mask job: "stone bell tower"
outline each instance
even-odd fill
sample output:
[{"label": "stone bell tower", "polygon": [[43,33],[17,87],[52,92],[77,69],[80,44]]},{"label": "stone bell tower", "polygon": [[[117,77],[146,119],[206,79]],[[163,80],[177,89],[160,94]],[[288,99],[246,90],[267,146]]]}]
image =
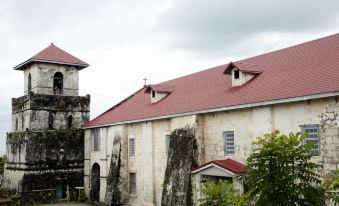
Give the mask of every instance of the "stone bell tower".
[{"label": "stone bell tower", "polygon": [[22,195],[25,202],[36,202],[47,197],[53,199],[58,198],[62,199],[66,198],[66,191],[83,185],[84,138],[84,134],[81,128],[82,124],[89,120],[90,108],[90,96],[78,96],[79,92],[79,71],[89,66],[87,63],[75,57],[52,44],[31,58],[13,68],[24,72],[24,96],[12,99],[12,131],[7,133],[6,148],[7,157],[5,171],[5,186],[9,188],[16,188]]}]

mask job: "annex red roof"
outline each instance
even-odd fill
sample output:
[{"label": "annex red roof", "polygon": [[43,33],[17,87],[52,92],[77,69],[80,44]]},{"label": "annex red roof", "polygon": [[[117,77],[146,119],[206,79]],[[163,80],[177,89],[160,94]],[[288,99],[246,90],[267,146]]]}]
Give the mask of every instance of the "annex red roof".
[{"label": "annex red roof", "polygon": [[112,108],[91,121],[84,124],[84,127],[91,127],[110,124],[118,124],[126,122],[141,121],[145,119],[163,118],[167,118],[173,115],[178,115],[186,113],[203,112],[213,109],[221,109],[239,107],[239,105],[251,105],[276,100],[280,101],[297,97],[302,97],[323,94],[329,95],[339,91],[339,34],[326,37],[280,50],[235,62],[240,67],[246,65],[246,69],[248,70],[249,65],[255,65],[255,70],[260,69],[261,73],[242,86],[232,87],[230,75],[224,73],[228,65],[223,65],[178,78],[160,84],[175,86],[175,90],[162,101],[152,104],[149,94],[145,93],[146,87],[141,89],[119,105]]},{"label": "annex red roof", "polygon": [[193,170],[192,173],[196,173],[197,172],[203,170],[203,168],[207,168],[210,164],[211,166],[214,164],[219,166],[222,167],[222,168],[237,174],[244,173],[248,172],[247,171],[247,167],[244,165],[236,161],[229,158],[228,159],[222,160],[214,160],[206,163]]},{"label": "annex red roof", "polygon": [[13,68],[16,70],[21,70],[25,67],[24,66],[33,62],[44,62],[61,64],[66,65],[71,65],[75,66],[79,69],[87,68],[86,67],[90,65],[59,48],[52,43],[46,48],[41,51],[26,61]]}]

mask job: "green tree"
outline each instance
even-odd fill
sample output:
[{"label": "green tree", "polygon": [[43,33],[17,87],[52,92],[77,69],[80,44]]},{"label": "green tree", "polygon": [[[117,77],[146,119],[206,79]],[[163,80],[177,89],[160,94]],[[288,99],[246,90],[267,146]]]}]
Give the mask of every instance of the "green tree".
[{"label": "green tree", "polygon": [[321,166],[311,161],[311,151],[314,146],[312,143],[304,144],[304,139],[308,134],[291,133],[287,136],[282,134],[277,130],[269,134],[265,134],[263,138],[258,138],[254,145],[253,152],[247,160],[247,164],[250,169],[246,177],[246,180],[249,187],[249,195],[256,203],[256,205],[275,206],[292,206],[296,205],[300,206],[307,205],[324,205],[324,189],[319,186],[321,182],[319,173]]},{"label": "green tree", "polygon": [[219,180],[218,184],[212,181],[204,183],[202,188],[198,191],[202,193],[203,198],[199,200],[201,204],[199,205],[204,206],[244,206],[245,204],[245,200],[244,196],[239,194],[239,191],[235,188],[233,184],[228,183],[228,181],[225,181]]},{"label": "green tree", "polygon": [[326,189],[326,195],[327,199],[329,199],[335,203],[335,205],[339,204],[339,170],[335,170],[332,175],[324,180],[324,186]]},{"label": "green tree", "polygon": [[4,172],[5,157],[6,156],[0,156],[0,175],[3,176]]}]

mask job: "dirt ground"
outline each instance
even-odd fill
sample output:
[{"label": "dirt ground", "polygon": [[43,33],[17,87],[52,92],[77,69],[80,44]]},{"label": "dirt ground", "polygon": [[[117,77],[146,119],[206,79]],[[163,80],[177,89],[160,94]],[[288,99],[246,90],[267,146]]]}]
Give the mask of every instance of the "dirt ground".
[{"label": "dirt ground", "polygon": [[61,203],[55,203],[40,205],[38,206],[88,206],[92,204],[84,203],[68,202],[63,202]]}]

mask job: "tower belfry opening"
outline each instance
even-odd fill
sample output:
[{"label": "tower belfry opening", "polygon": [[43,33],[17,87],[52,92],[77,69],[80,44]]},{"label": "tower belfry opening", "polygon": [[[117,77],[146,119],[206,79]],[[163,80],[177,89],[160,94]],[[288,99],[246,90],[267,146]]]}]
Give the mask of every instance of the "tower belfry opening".
[{"label": "tower belfry opening", "polygon": [[57,72],[54,74],[53,83],[53,93],[59,95],[63,94],[63,74],[61,72]]}]

